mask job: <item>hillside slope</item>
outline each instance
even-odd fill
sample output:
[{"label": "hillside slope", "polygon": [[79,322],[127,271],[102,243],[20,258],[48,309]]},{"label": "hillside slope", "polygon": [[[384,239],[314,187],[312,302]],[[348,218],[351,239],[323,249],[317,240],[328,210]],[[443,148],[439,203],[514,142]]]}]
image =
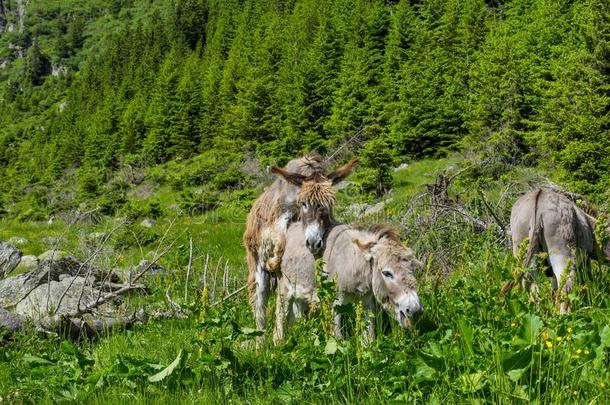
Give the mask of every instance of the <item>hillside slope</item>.
[{"label": "hillside slope", "polygon": [[552,2],[523,0],[503,1],[464,0],[411,2],[355,1],[241,1],[185,0],[48,1],[2,2],[4,30],[0,30],[0,145],[0,203],[8,217],[40,219],[77,205],[102,206],[110,215],[121,209],[128,199],[113,197],[115,205],[102,198],[135,185],[120,173],[136,170],[162,184],[172,173],[163,173],[158,164],[181,167],[182,178],[174,178],[177,190],[210,194],[251,187],[249,166],[283,162],[297,154],[315,149],[323,154],[355,136],[365,155],[361,190],[378,194],[390,188],[387,168],[401,161],[444,153],[457,147],[483,151],[482,159],[555,167],[557,178],[600,202],[608,201],[610,152],[608,97],[610,60],[609,3],[602,0],[585,0]]}]

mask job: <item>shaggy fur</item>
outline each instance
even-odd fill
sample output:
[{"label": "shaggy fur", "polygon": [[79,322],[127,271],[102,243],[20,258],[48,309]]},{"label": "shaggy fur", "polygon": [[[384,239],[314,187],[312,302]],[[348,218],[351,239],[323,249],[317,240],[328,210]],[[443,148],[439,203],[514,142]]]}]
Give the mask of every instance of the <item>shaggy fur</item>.
[{"label": "shaggy fur", "polygon": [[[246,229],[243,239],[247,252],[249,297],[258,329],[264,329],[266,322],[266,308],[272,284],[276,281],[286,243],[286,233],[290,224],[301,214],[301,220],[304,224],[311,220],[319,231],[326,232],[330,224],[332,209],[335,200],[332,186],[347,177],[358,162],[355,160],[328,174],[322,158],[316,154],[291,161],[285,168],[272,167],[272,172],[278,175],[276,181],[255,202],[248,216]],[[304,211],[303,205],[309,205],[306,216],[302,215]],[[315,242],[314,247],[319,249],[320,239]]]},{"label": "shaggy fur", "polygon": [[[277,270],[276,260],[273,258],[281,258],[285,244],[285,238],[281,238],[274,229],[277,222],[282,214],[290,216],[291,222],[296,218],[298,212],[295,198],[291,198],[291,194],[298,194],[298,188],[279,176],[278,176],[272,185],[257,198],[248,214],[246,228],[243,238],[243,242],[247,253],[249,298],[250,304],[254,305],[255,276],[258,259],[264,260],[266,266],[271,271]],[[325,172],[326,167],[321,156],[317,154],[311,154],[291,161],[286,165],[285,170],[294,173],[309,177]],[[271,254],[267,257],[259,257],[263,240],[262,236],[263,232],[270,236],[267,240],[274,242],[263,251]]]}]

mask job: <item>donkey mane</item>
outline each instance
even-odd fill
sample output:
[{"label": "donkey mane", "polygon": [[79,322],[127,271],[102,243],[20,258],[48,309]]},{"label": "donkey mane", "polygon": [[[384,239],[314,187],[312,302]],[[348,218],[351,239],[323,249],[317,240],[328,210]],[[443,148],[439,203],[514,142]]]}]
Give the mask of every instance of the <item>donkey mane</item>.
[{"label": "donkey mane", "polygon": [[311,176],[314,177],[313,181],[305,181],[302,186],[298,194],[298,201],[303,202],[309,202],[318,203],[327,208],[332,207],[336,201],[336,194],[332,186],[332,181],[321,181],[315,176]]},{"label": "donkey mane", "polygon": [[385,238],[390,241],[395,242],[402,245],[398,230],[389,223],[378,223],[370,225],[355,225],[354,228],[361,231],[373,234],[379,239]]}]

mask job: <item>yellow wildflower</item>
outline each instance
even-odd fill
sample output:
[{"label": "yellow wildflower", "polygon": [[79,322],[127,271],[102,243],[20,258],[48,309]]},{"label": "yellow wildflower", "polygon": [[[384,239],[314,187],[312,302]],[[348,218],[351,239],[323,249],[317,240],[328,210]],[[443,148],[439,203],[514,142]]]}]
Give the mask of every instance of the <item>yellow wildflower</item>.
[{"label": "yellow wildflower", "polygon": [[590,353],[589,350],[585,350],[584,353],[586,355],[588,355]]},{"label": "yellow wildflower", "polygon": [[576,352],[577,354],[581,354],[582,353],[582,349],[577,349]]},{"label": "yellow wildflower", "polygon": [[549,336],[547,332],[548,331],[543,331],[542,336],[544,340],[549,340]]},{"label": "yellow wildflower", "polygon": [[547,341],[545,342],[547,347],[549,348],[547,349],[552,349],[553,347],[553,343],[551,341]]},{"label": "yellow wildflower", "polygon": [[561,336],[557,336],[556,339],[559,343],[560,342],[562,341],[562,337]]},{"label": "yellow wildflower", "polygon": [[573,330],[571,326],[568,326],[567,328],[567,332],[570,333],[572,333]]}]

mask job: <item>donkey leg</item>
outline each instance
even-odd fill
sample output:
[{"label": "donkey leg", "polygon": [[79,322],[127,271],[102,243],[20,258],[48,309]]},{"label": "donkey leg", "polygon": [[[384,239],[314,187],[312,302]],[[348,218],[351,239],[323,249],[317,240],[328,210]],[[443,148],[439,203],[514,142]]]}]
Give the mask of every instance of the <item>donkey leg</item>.
[{"label": "donkey leg", "polygon": [[273,340],[275,344],[279,344],[283,342],[285,338],[286,321],[287,315],[290,305],[290,301],[281,291],[282,287],[278,286],[277,292],[276,313],[276,319],[274,331]]},{"label": "donkey leg", "polygon": [[342,325],[342,318],[339,313],[335,311],[334,307],[339,305],[343,305],[344,301],[342,294],[338,293],[337,298],[334,303],[333,307],[334,329],[334,334],[335,338],[339,340],[343,340]]},{"label": "donkey leg", "polygon": [[301,298],[297,298],[299,299],[295,299],[292,308],[292,320],[293,322],[299,319],[304,317],[307,312],[309,305],[309,304],[308,300]]},{"label": "donkey leg", "polygon": [[[575,274],[575,270],[574,272],[575,265],[569,254],[559,252],[549,253],[549,259],[554,273],[553,284],[553,288],[556,289],[561,288],[560,305],[560,314],[566,314],[570,312],[570,305],[568,295],[572,290]],[[568,263],[570,263],[570,268],[567,270]],[[568,271],[567,276],[563,274]]]},{"label": "donkey leg", "polygon": [[538,274],[537,267],[538,259],[535,255],[532,259],[528,269],[521,277],[521,283],[523,290],[527,292],[529,296],[530,301],[537,301],[539,294],[539,287],[536,281],[538,278]]},{"label": "donkey leg", "polygon": [[[257,329],[261,330],[265,330],[266,324],[266,313],[270,290],[270,274],[259,264],[256,270],[256,293],[254,311],[255,320]],[[263,338],[261,335],[258,340],[258,345],[262,344]]]},{"label": "donkey leg", "polygon": [[376,333],[375,314],[376,306],[374,298],[371,294],[363,300],[363,319],[365,323],[366,327],[362,329],[362,340],[364,345],[367,346],[374,341]]}]

